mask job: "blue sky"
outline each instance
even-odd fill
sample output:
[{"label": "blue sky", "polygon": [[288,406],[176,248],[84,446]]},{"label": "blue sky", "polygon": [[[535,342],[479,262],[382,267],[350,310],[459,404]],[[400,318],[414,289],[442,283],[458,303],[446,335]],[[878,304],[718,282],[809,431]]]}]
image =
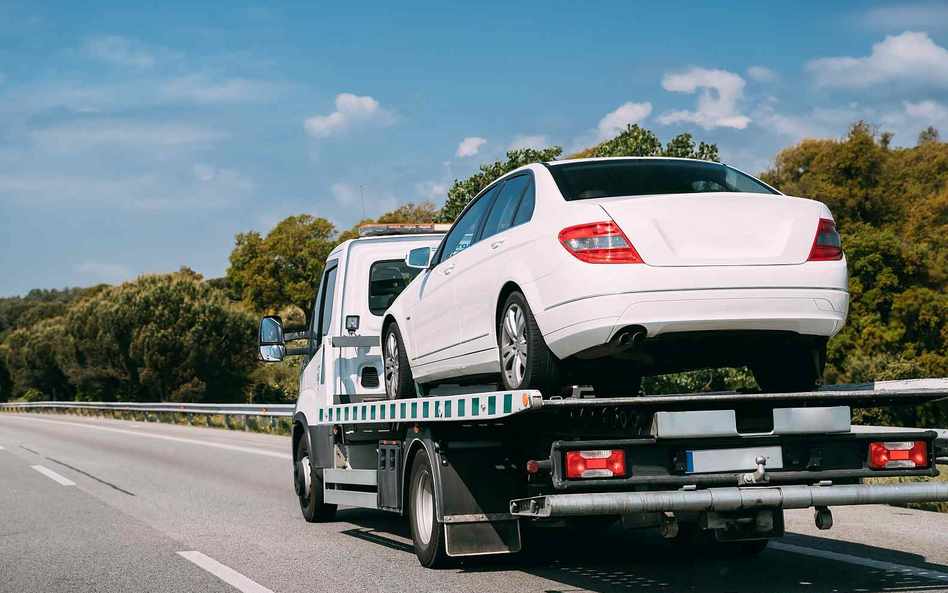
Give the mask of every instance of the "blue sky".
[{"label": "blue sky", "polygon": [[724,161],[755,174],[765,168],[778,150],[807,137],[841,136],[851,122],[863,118],[895,133],[894,144],[912,146],[919,130],[931,124],[948,133],[948,3],[766,3],[544,2],[535,4],[414,2],[261,4],[241,2],[84,3],[0,2],[0,296],[23,294],[34,287],[84,286],[189,266],[209,277],[224,275],[236,233],[254,229],[265,233],[282,217],[303,212],[323,216],[345,229],[361,218],[360,185],[370,217],[410,201],[443,201],[452,180],[473,174],[481,163],[500,158],[509,147],[561,145],[569,152],[592,144],[632,122],[651,129],[664,141],[686,130],[698,139],[718,143]]}]

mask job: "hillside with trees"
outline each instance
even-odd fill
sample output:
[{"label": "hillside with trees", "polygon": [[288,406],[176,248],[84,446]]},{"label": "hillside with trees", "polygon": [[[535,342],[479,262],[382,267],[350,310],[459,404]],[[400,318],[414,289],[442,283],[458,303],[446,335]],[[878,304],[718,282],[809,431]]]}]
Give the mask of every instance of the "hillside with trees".
[{"label": "hillside with trees", "polygon": [[[280,313],[290,325],[305,326],[327,254],[340,242],[357,235],[357,228],[338,229],[324,217],[305,214],[286,218],[265,234],[253,231],[237,234],[226,278],[206,280],[186,268],[172,274],[144,276],[116,287],[32,291],[24,297],[0,299],[0,398],[156,401],[293,401],[297,377],[296,362],[257,366],[253,358],[255,320],[264,313]],[[891,135],[859,121],[840,139],[805,140],[780,152],[760,178],[787,194],[824,201],[834,213],[849,265],[851,300],[848,325],[829,345],[826,380],[833,383],[948,375],[948,147],[932,127],[921,133],[915,147],[891,147]],[[563,149],[554,146],[543,150],[524,149],[507,152],[505,160],[484,164],[472,177],[454,182],[440,211],[433,203],[408,204],[375,220],[379,222],[450,222],[492,180],[525,164],[560,158]],[[621,134],[567,158],[618,156],[671,156],[719,161],[717,146],[681,133],[664,144],[650,130],[631,125]],[[755,387],[747,369],[720,369],[648,378],[642,387],[649,393]],[[866,420],[928,426],[948,424],[948,404],[892,412],[868,411]]]}]

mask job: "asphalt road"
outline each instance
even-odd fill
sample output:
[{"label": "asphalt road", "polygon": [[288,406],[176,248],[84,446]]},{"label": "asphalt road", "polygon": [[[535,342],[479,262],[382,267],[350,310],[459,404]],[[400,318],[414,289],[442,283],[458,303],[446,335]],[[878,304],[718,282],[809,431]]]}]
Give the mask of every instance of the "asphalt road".
[{"label": "asphalt road", "polygon": [[47,415],[0,415],[0,593],[78,591],[113,592],[159,591],[284,592],[344,591],[508,593],[586,591],[815,592],[948,591],[948,515],[880,506],[834,509],[836,527],[827,533],[815,530],[810,511],[787,512],[788,535],[754,559],[683,558],[656,533],[612,529],[579,540],[556,529],[525,543],[525,554],[468,560],[449,570],[424,570],[414,557],[407,524],[397,516],[357,509],[341,509],[334,524],[308,524],[302,519],[292,487],[288,438],[211,429]]}]

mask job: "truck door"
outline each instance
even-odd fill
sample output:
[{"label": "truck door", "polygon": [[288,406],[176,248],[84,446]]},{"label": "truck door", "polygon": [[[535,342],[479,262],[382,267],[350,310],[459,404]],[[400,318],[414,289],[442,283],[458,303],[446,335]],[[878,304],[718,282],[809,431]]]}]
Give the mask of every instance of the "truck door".
[{"label": "truck door", "polygon": [[326,265],[317,295],[312,322],[312,330],[311,353],[308,361],[304,368],[301,383],[301,393],[310,392],[315,392],[318,404],[323,405],[334,403],[325,399],[326,394],[331,392],[325,382],[326,373],[324,368],[325,364],[334,364],[334,357],[332,352],[326,352],[322,342],[323,337],[328,336],[332,326],[336,284],[338,268],[338,260],[329,260]]}]

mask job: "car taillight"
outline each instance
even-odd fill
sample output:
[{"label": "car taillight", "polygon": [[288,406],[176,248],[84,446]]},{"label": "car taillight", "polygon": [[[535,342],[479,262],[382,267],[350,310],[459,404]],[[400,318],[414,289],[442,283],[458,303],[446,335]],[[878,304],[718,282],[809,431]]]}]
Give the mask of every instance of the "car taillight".
[{"label": "car taillight", "polygon": [[809,256],[807,261],[828,261],[841,260],[843,255],[840,237],[835,227],[835,221],[828,219],[820,219],[815,239]]},{"label": "car taillight", "polygon": [[579,225],[563,229],[558,236],[559,240],[570,253],[582,261],[589,263],[644,263],[642,259],[617,224],[611,221]]},{"label": "car taillight", "polygon": [[566,453],[566,472],[567,478],[595,478],[625,476],[625,456],[623,450],[588,450],[586,451],[570,451]]},{"label": "car taillight", "polygon": [[869,445],[869,466],[874,469],[923,468],[928,466],[927,446],[925,442],[906,441],[908,442],[874,442]]}]

